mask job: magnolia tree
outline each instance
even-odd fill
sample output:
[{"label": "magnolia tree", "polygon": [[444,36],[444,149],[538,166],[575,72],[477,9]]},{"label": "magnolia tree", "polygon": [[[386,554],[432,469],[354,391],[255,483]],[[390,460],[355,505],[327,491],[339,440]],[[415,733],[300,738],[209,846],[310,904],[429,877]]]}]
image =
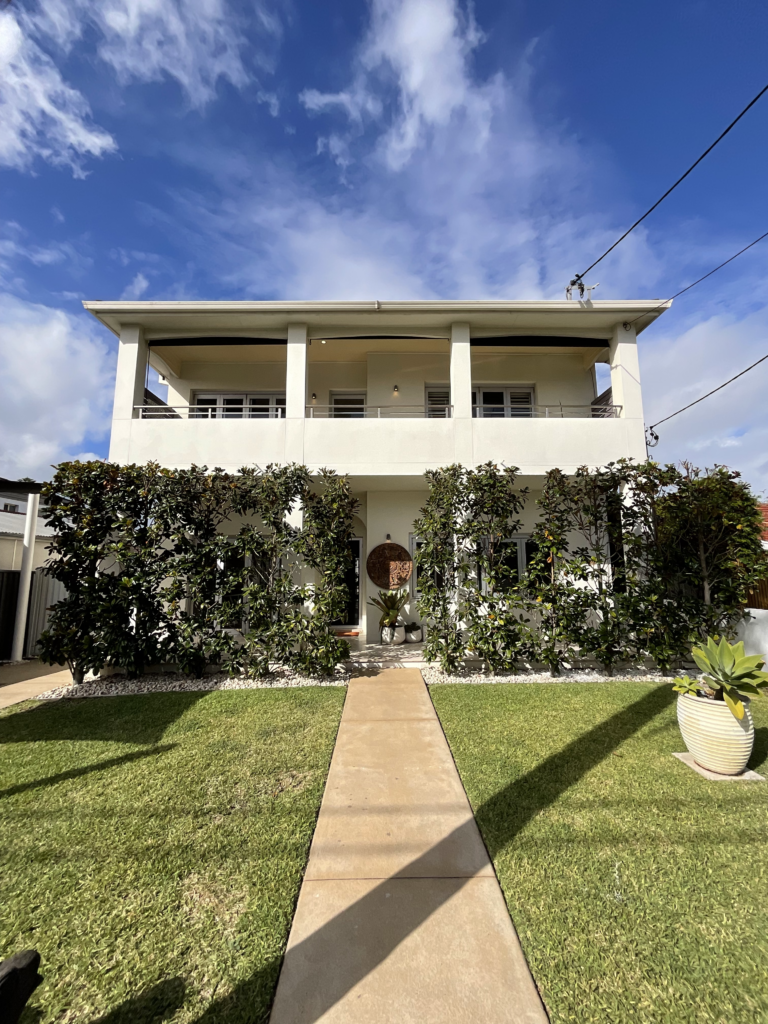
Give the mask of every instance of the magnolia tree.
[{"label": "magnolia tree", "polygon": [[761,524],[754,496],[738,474],[721,467],[701,472],[685,464],[681,468],[623,460],[594,471],[582,466],[570,478],[555,468],[548,473],[536,505],[537,519],[527,546],[527,566],[517,565],[509,539],[519,532],[527,492],[515,487],[516,470],[487,464],[471,472],[455,465],[427,474],[431,493],[414,526],[421,542],[418,554],[421,616],[428,622],[425,656],[452,672],[467,653],[480,657],[489,669],[515,669],[520,662],[540,661],[555,675],[575,657],[591,657],[610,673],[617,662],[651,657],[662,670],[690,656],[691,644],[710,634],[732,636],[745,613],[746,595],[768,572],[761,541]]},{"label": "magnolia tree", "polygon": [[[42,658],[53,663],[68,662],[77,681],[88,671],[114,664],[135,675],[151,664],[174,662],[186,673],[200,676],[208,665],[263,675],[275,664],[327,673],[348,654],[348,645],[329,628],[346,601],[345,569],[357,500],[351,497],[348,481],[326,470],[314,477],[302,466],[269,466],[264,469],[245,468],[237,475],[195,466],[187,470],[164,470],[154,464],[135,466],[74,462],[61,465],[44,492],[47,503],[43,514],[55,530],[47,572],[63,583],[69,595],[52,610],[49,626],[41,638]],[[292,526],[289,517],[294,510],[303,512],[303,527]]]}]

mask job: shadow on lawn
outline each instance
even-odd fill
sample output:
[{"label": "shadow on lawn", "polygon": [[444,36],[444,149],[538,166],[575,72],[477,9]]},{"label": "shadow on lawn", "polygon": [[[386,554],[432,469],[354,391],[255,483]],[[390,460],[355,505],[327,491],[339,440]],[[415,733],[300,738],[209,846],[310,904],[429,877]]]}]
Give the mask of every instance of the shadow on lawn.
[{"label": "shadow on lawn", "polygon": [[78,778],[91,773],[109,769],[144,758],[168,752],[176,748],[177,744],[167,744],[147,750],[138,751],[83,767],[65,771],[40,779],[12,786],[0,791],[0,799],[10,797],[31,790]]},{"label": "shadow on lawn", "polygon": [[103,698],[77,698],[40,702],[35,706],[0,719],[0,744],[9,743],[51,741],[92,741],[119,742],[152,745],[159,743],[168,728],[207,694],[202,692],[168,692],[148,695],[132,695]]},{"label": "shadow on lawn", "polygon": [[753,751],[749,762],[748,767],[754,770],[759,770],[768,757],[768,727],[755,728],[755,734]]},{"label": "shadow on lawn", "polygon": [[[433,913],[465,885],[469,878],[453,878],[431,901],[398,902],[398,916],[384,920],[389,905],[396,903],[385,899],[392,880],[388,879],[286,952],[282,980],[275,1004],[276,1020],[290,1020],[295,1024],[313,1024],[374,969]],[[564,748],[475,808],[475,816],[492,857],[500,853],[537,814],[544,810],[610,754],[671,704],[675,695],[669,686],[660,686],[571,742]],[[261,999],[275,966],[272,962],[225,998],[212,1004],[194,1024],[217,1024],[255,1021],[256,999]],[[476,821],[469,821],[392,877],[401,879],[425,876],[441,847],[450,850],[465,835],[468,840],[476,837]],[[372,919],[380,923],[370,946],[360,941],[362,928],[369,930]]]},{"label": "shadow on lawn", "polygon": [[175,977],[165,980],[138,995],[127,1000],[106,1015],[94,1020],[91,1024],[157,1024],[168,1019],[185,1002],[186,986],[183,978]]}]

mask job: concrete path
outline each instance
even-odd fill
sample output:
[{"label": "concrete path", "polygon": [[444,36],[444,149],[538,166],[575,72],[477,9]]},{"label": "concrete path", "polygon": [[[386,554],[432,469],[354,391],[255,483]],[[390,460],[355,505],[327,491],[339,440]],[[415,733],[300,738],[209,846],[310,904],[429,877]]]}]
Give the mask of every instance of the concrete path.
[{"label": "concrete path", "polygon": [[416,669],[389,669],[376,676],[351,681],[313,843],[273,1007],[270,1024],[544,1024],[547,1019],[424,682]]},{"label": "concrete path", "polygon": [[71,675],[68,669],[64,669],[60,666],[49,666],[33,661],[0,666],[0,709],[28,700],[48,690],[71,683]]}]

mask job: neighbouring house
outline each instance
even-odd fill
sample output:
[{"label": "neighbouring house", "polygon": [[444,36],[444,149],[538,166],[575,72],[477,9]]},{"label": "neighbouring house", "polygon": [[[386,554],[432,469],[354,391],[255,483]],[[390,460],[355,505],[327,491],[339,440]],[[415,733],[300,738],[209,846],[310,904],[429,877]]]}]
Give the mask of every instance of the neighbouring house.
[{"label": "neighbouring house", "polygon": [[[156,461],[165,467],[216,466],[235,472],[244,465],[299,462],[314,470],[327,467],[347,475],[360,502],[349,581],[350,599],[343,626],[373,641],[378,639],[378,614],[367,614],[367,599],[377,590],[364,570],[369,551],[390,539],[413,553],[419,543],[411,528],[427,493],[425,470],[455,463],[473,466],[489,461],[519,466],[521,484],[531,488],[525,524],[517,540],[518,567],[525,566],[527,533],[536,517],[534,500],[547,470],[556,466],[569,473],[582,464],[598,466],[623,457],[646,458],[637,338],[670,304],[649,301],[175,302],[84,302],[85,307],[120,339],[109,459],[120,463]],[[166,402],[146,389],[150,368],[167,388]]]},{"label": "neighbouring house", "polygon": [[[22,566],[27,505],[27,495],[0,487],[0,662],[11,658],[13,636]],[[24,647],[24,657],[34,656],[37,639],[47,623],[48,609],[63,593],[61,586],[41,571],[48,557],[47,545],[54,531],[46,525],[42,517],[37,515],[34,548],[29,568],[32,573],[29,601],[29,610]]]},{"label": "neighbouring house", "polygon": [[[749,655],[757,655],[768,656],[768,580],[763,580],[755,590],[750,591],[747,603],[747,609],[750,615],[750,621],[742,624],[739,631],[739,638],[743,640],[745,645],[745,652]],[[768,550],[768,504],[759,504],[758,508],[763,521],[762,540],[763,549]]]}]

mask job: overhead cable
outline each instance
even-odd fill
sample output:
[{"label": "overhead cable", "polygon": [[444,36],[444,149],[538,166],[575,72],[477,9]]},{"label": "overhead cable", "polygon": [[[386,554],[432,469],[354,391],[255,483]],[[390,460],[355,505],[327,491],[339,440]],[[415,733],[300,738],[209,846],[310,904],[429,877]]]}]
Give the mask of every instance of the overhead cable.
[{"label": "overhead cable", "polygon": [[640,319],[649,315],[656,311],[708,278],[768,236],[768,231],[760,236],[748,245],[700,278],[684,288],[649,311],[646,311],[631,320],[625,322],[625,326],[628,326]]},{"label": "overhead cable", "polygon": [[680,409],[659,421],[648,428],[651,438],[648,443],[649,447],[654,447],[658,442],[659,438],[655,428],[704,400],[744,375],[754,368],[768,359],[768,353],[742,371],[709,392]]},{"label": "overhead cable", "polygon": [[577,285],[583,280],[584,276],[606,257],[612,251],[661,204],[661,203],[698,165],[718,144],[750,109],[768,90],[767,84],[749,103],[717,138],[670,188],[610,247],[582,273],[575,275],[571,283],[571,287]]}]

